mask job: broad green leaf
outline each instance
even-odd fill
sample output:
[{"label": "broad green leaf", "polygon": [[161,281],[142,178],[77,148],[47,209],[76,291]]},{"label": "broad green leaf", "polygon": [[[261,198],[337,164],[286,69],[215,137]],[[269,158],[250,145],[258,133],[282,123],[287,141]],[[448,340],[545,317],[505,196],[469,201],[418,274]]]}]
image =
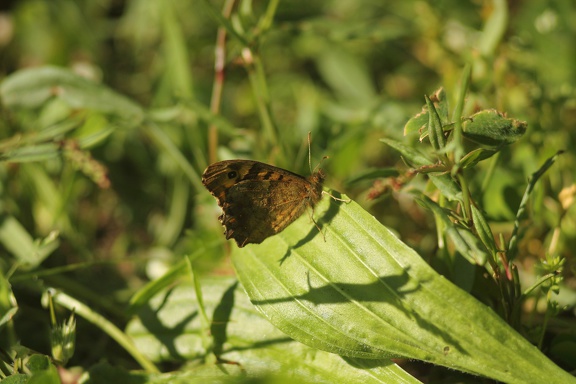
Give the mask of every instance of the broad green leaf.
[{"label": "broad green leaf", "polygon": [[[253,371],[243,366],[231,364],[208,364],[181,368],[177,371],[161,374],[148,374],[137,371],[127,371],[117,366],[113,366],[108,363],[101,363],[91,368],[88,375],[84,376],[78,383],[85,384],[132,383],[167,384],[241,384],[291,384],[295,383],[304,384],[363,383],[420,383],[414,379],[407,380],[401,375],[391,375],[384,377],[378,376],[378,372],[381,368],[368,367],[369,363],[364,360],[366,375],[357,372],[361,369],[355,369],[357,375],[340,375],[337,371],[343,367],[330,361],[323,360],[323,353],[311,352],[307,360],[318,358],[324,363],[329,363],[333,374],[328,377],[320,370],[315,371],[310,370],[311,375],[307,377],[302,376],[306,369],[292,369],[292,365],[284,369],[282,361],[266,366],[267,362],[260,362],[262,373],[255,375]],[[362,368],[362,363],[357,365]]]},{"label": "broad green leaf", "polygon": [[[236,281],[231,278],[214,278],[201,281],[204,305],[212,321],[210,329],[203,328],[192,283],[182,284],[171,290],[165,291],[151,299],[148,306],[140,309],[137,318],[130,322],[126,330],[138,348],[151,359],[158,361],[205,359],[211,350],[224,360],[239,363],[249,378],[271,375],[289,377],[303,383],[344,383],[349,382],[380,383],[384,382],[411,383],[418,382],[388,359],[366,361],[362,359],[345,359],[335,354],[316,350],[293,340],[277,329],[258,313]],[[202,376],[207,373],[206,367],[192,370],[196,375]],[[213,378],[227,377],[221,374]],[[210,371],[213,376],[217,371]]]},{"label": "broad green leaf", "polygon": [[87,114],[85,121],[79,129],[75,131],[72,137],[76,139],[80,148],[89,148],[95,146],[103,141],[114,132],[115,126],[109,123],[108,119],[102,114],[95,112]]},{"label": "broad green leaf", "polygon": [[251,244],[240,249],[233,246],[232,259],[238,275],[252,302],[274,325],[293,338],[312,347],[347,356],[378,359],[399,356],[420,360],[510,383],[542,382],[553,383],[576,382],[573,377],[558,367],[508,325],[491,310],[438,274],[417,254],[354,202],[347,204],[325,198],[315,209],[314,216],[322,234],[305,214],[282,232],[258,245]]},{"label": "broad green leaf", "polygon": [[484,110],[473,115],[468,119],[464,121],[462,125],[463,129],[463,134],[466,138],[483,145],[495,147],[505,144],[510,144],[516,141],[525,133],[527,126],[525,122],[506,117],[495,110]]}]

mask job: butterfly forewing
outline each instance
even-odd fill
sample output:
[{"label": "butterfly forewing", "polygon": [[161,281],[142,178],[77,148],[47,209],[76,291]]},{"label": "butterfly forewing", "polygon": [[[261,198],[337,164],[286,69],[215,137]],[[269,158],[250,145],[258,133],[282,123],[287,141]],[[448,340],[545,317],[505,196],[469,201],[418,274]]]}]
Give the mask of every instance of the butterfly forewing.
[{"label": "butterfly forewing", "polygon": [[240,248],[249,243],[260,243],[266,238],[283,230],[304,212],[308,206],[313,207],[321,198],[324,176],[321,171],[314,173],[308,179],[283,169],[262,163],[246,160],[231,160],[211,164],[203,174],[203,183],[206,187],[216,198],[223,212],[219,219],[225,227],[226,238],[234,238]]}]

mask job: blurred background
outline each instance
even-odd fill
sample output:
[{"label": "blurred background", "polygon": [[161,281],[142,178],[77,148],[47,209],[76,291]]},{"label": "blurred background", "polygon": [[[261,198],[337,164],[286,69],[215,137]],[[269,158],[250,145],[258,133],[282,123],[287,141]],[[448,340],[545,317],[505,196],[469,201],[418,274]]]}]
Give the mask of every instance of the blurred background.
[{"label": "blurred background", "polygon": [[[41,161],[0,162],[0,214],[17,222],[18,232],[37,245],[58,233],[58,239],[33,266],[46,271],[64,266],[88,264],[60,274],[46,274],[41,282],[22,279],[13,285],[25,320],[17,323],[23,344],[45,351],[47,339],[35,337],[47,327],[38,304],[40,285],[47,283],[65,288],[123,318],[119,309],[143,284],[160,276],[184,255],[194,255],[199,272],[208,275],[233,275],[214,200],[200,184],[200,176],[209,162],[231,158],[248,158],[271,163],[304,175],[309,175],[307,133],[312,132],[312,168],[326,155],[322,165],[328,175],[325,185],[350,195],[427,259],[433,256],[437,245],[433,218],[413,201],[408,190],[389,191],[369,200],[375,179],[349,182],[370,169],[407,168],[398,154],[378,140],[384,136],[418,146],[418,137],[404,137],[404,124],[422,109],[424,98],[443,86],[453,108],[465,64],[473,65],[464,116],[489,107],[528,123],[525,137],[503,151],[489,186],[482,186],[482,178],[471,176],[473,190],[497,233],[509,231],[529,176],[560,148],[566,151],[538,186],[530,206],[530,231],[523,236],[518,264],[534,279],[533,263],[550,253],[566,257],[564,303],[572,311],[575,292],[576,217],[572,203],[574,192],[576,104],[576,7],[572,0],[527,1],[393,0],[252,1],[100,0],[3,0],[0,6],[0,82],[24,69],[52,66],[68,69],[125,97],[140,114],[135,118],[55,101],[16,100],[5,92],[0,114],[0,150],[5,154],[16,147],[17,140],[29,138],[62,121],[81,120],[68,131],[34,143],[80,143],[78,148],[69,149],[67,157],[47,158],[35,153]],[[85,333],[78,335],[77,364],[90,365],[115,345]],[[0,271],[15,268],[19,252],[6,245],[5,234],[0,245]],[[214,13],[225,16],[240,36],[218,35],[223,22]],[[215,68],[217,47],[221,49],[223,68]],[[574,328],[573,312],[569,312],[570,328]]]}]

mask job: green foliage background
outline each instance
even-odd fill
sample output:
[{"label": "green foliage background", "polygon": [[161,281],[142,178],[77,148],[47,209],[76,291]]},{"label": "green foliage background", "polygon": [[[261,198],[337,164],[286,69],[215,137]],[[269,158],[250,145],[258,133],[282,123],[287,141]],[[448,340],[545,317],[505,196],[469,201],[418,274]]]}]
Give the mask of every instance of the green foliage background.
[{"label": "green foliage background", "polygon": [[[566,371],[576,370],[575,281],[576,216],[572,202],[574,194],[576,99],[576,8],[572,0],[528,1],[346,1],[207,1],[32,0],[7,2],[0,16],[0,72],[2,104],[0,119],[0,269],[2,276],[0,347],[7,349],[17,343],[49,356],[49,312],[39,304],[45,287],[59,288],[122,328],[160,288],[179,286],[191,272],[197,278],[235,274],[218,220],[218,208],[199,180],[208,163],[227,158],[250,158],[278,165],[303,175],[309,175],[307,133],[312,132],[312,167],[327,155],[322,165],[328,175],[327,186],[347,194],[394,232],[448,279],[497,310],[499,296],[483,270],[464,261],[444,259],[439,255],[434,216],[415,202],[410,192],[427,188],[423,176],[401,189],[388,188],[374,200],[366,198],[381,187],[375,177],[361,177],[372,170],[398,175],[408,169],[396,151],[379,140],[386,137],[420,149],[417,134],[404,136],[404,124],[422,109],[425,96],[444,86],[450,108],[456,104],[466,63],[472,70],[463,116],[491,107],[528,124],[522,139],[501,149],[497,162],[482,162],[468,175],[471,193],[484,211],[496,236],[509,237],[529,176],[560,149],[566,151],[538,183],[528,204],[528,215],[522,223],[517,263],[523,288],[530,287],[561,259],[558,279],[541,290],[539,285],[523,304],[522,325],[515,327]],[[114,366],[130,370],[143,366],[79,315],[74,358],[67,364],[89,370],[104,358]],[[211,368],[206,351],[212,350],[207,323],[197,324],[196,353],[148,354],[165,371],[188,372],[192,364]],[[48,79],[54,67],[66,68],[89,79],[85,84],[58,72],[62,87],[53,87],[37,73],[18,72],[26,68],[43,68]],[[465,377],[450,371],[407,363],[417,379]],[[318,367],[294,360],[287,367],[309,379]],[[262,324],[248,302],[241,309],[246,322]],[[215,47],[225,50],[224,72],[215,71]],[[281,352],[251,356],[278,362]],[[248,344],[256,339],[238,332],[236,342]],[[290,341],[294,355],[312,353]],[[218,40],[218,29],[228,26],[225,43]],[[20,86],[9,89],[7,81],[20,75]],[[366,363],[348,361],[342,371],[355,367]],[[217,299],[209,295],[207,307],[218,306]],[[9,314],[17,307],[17,316],[8,321]],[[205,287],[218,286],[210,277]],[[221,82],[221,97],[213,88]],[[146,379],[161,381],[163,376],[151,376]],[[60,318],[70,313],[59,308]],[[226,278],[220,287],[233,284]]]}]

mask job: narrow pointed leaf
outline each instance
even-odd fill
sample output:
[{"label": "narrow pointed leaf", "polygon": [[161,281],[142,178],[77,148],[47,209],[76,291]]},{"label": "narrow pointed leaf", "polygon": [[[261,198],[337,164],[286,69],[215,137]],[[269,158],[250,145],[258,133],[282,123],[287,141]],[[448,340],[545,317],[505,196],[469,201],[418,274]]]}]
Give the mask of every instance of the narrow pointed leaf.
[{"label": "narrow pointed leaf", "polygon": [[53,239],[53,241],[41,241],[33,238],[23,225],[14,217],[3,212],[0,216],[0,244],[13,255],[24,268],[35,268],[47,258],[52,252],[58,248],[59,243],[57,239]]},{"label": "narrow pointed leaf", "polygon": [[432,165],[434,162],[427,156],[421,152],[401,142],[395,140],[383,138],[379,140],[395,149],[407,160],[409,164],[416,167],[421,166]]},{"label": "narrow pointed leaf", "polygon": [[475,229],[483,243],[486,247],[492,254],[496,253],[498,249],[496,244],[491,230],[486,219],[483,214],[476,206],[472,204],[471,207],[472,216]]},{"label": "narrow pointed leaf", "polygon": [[446,139],[444,135],[442,122],[434,105],[432,101],[427,96],[425,97],[428,110],[428,133],[429,137],[432,147],[436,150],[440,150],[444,148],[446,144]]},{"label": "narrow pointed leaf", "polygon": [[443,222],[444,230],[460,254],[471,263],[480,265],[484,264],[488,255],[486,249],[478,238],[469,230],[461,226],[458,226],[451,221],[445,210],[426,196],[418,201],[428,209],[432,211],[436,218]]},{"label": "narrow pointed leaf", "polygon": [[470,168],[474,166],[479,162],[487,159],[491,157],[497,153],[497,151],[488,149],[480,148],[471,151],[461,158],[459,165],[462,169]]},{"label": "narrow pointed leaf", "polygon": [[359,183],[365,181],[372,181],[376,179],[382,178],[393,177],[397,177],[399,174],[398,170],[394,168],[378,168],[374,169],[369,169],[365,171],[359,173],[350,178],[346,182],[346,184],[351,185]]},{"label": "narrow pointed leaf", "polygon": [[96,110],[120,116],[129,126],[134,126],[140,123],[144,117],[143,110],[135,103],[126,97],[101,84],[95,83],[68,70],[61,68],[49,66],[44,67],[23,69],[5,78],[0,85],[0,94],[3,104],[11,108],[38,108],[51,98],[58,98],[64,101],[70,106],[75,108]]}]

